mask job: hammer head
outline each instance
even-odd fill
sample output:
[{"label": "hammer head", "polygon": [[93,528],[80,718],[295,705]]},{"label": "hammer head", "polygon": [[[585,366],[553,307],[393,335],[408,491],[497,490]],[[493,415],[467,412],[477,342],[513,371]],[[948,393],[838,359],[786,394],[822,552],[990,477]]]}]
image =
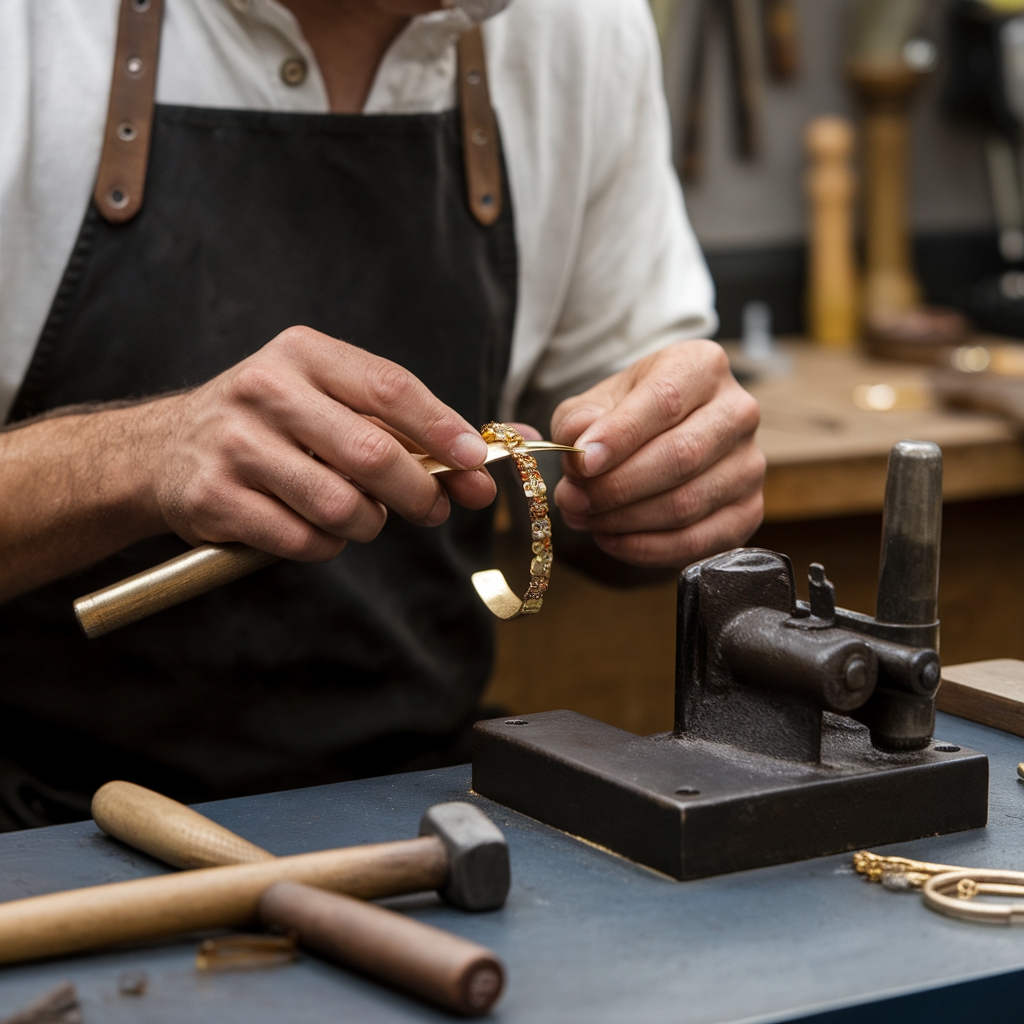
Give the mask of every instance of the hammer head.
[{"label": "hammer head", "polygon": [[504,904],[510,885],[510,868],[507,844],[504,835],[479,809],[466,802],[451,802],[433,806],[424,813],[420,825],[420,835],[435,835],[444,843],[449,859],[449,871],[445,885],[438,891],[445,900],[461,909],[477,911],[497,909]]}]

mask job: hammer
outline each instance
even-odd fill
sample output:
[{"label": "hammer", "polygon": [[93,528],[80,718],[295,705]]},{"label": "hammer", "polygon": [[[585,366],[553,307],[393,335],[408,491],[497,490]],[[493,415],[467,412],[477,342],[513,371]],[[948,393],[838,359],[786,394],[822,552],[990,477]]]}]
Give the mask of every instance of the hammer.
[{"label": "hammer", "polygon": [[[447,961],[447,974],[419,961],[401,963],[403,949],[393,947],[395,915],[376,907],[358,904],[356,929],[369,929],[363,961],[351,930],[342,936],[339,923],[350,907],[311,905],[307,894],[289,900],[268,892],[278,881],[298,882],[367,899],[435,888],[452,904],[476,911],[502,906],[510,883],[507,849],[503,835],[480,811],[465,802],[436,805],[425,812],[417,839],[277,858],[173,801],[125,782],[103,787],[94,806],[99,827],[179,866],[219,863],[235,849],[245,862],[46,895],[0,904],[0,964],[77,952],[117,943],[165,937],[186,932],[243,925],[258,917],[264,895],[263,919],[295,930],[306,929],[310,947],[343,958],[373,973],[373,949],[396,952],[390,968],[375,972],[463,1013],[479,1013],[491,1006],[501,992],[502,968],[490,952],[468,942]],[[446,935],[410,919],[400,919],[418,932],[416,939],[421,952],[432,949],[422,930]],[[365,912],[387,915],[387,924],[369,920]]]},{"label": "hammer", "polygon": [[[295,934],[302,946],[392,983],[463,1014],[483,1013],[495,1003],[503,987],[504,971],[496,956],[484,947],[375,905],[294,882],[277,882],[259,898],[258,914],[265,925]],[[175,867],[198,868],[275,860],[273,855],[179,802],[133,783],[113,781],[100,788],[91,800],[94,820],[104,832]],[[466,869],[446,897],[457,906],[471,908],[484,901],[471,883],[477,877],[493,882],[504,879],[504,890],[492,898],[503,903],[508,886],[507,848],[497,829],[472,804],[450,803],[428,809],[421,823],[421,834],[437,834],[454,842],[458,828],[453,822],[461,819],[463,834],[453,861]],[[476,856],[493,858],[492,865],[466,865],[468,848],[473,847]],[[480,827],[480,841],[474,846],[465,823]],[[499,846],[488,845],[495,831],[501,839]]]}]

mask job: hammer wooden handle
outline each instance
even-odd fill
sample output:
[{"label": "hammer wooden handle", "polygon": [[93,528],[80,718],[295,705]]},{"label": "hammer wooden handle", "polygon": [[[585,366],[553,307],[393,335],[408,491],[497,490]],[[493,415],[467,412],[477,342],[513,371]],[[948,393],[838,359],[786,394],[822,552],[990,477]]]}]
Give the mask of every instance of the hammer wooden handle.
[{"label": "hammer wooden handle", "polygon": [[257,919],[257,906],[262,893],[276,882],[289,880],[366,899],[436,889],[443,885],[448,873],[448,856],[442,841],[433,835],[420,838],[270,859],[262,862],[209,868],[50,894],[0,904],[0,963],[10,963],[83,951],[120,943],[167,937],[189,932],[244,925]]},{"label": "hammer wooden handle", "polygon": [[264,923],[295,934],[303,947],[339,963],[353,967],[462,1014],[471,1015],[484,1013],[495,1003],[502,990],[505,970],[493,952],[480,945],[371,903],[290,882],[279,882],[268,889],[259,900],[259,914]]},{"label": "hammer wooden handle", "polygon": [[170,865],[180,868],[202,868],[241,863],[254,863],[273,859],[273,855],[183,804],[146,788],[124,781],[112,781],[101,787],[92,798],[92,814],[97,825],[109,835]]}]

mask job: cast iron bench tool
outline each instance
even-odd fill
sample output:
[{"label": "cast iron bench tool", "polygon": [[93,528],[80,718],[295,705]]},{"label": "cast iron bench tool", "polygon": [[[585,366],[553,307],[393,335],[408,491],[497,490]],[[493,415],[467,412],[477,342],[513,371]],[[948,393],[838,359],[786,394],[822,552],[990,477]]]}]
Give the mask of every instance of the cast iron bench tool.
[{"label": "cast iron bench tool", "polygon": [[809,602],[797,601],[793,567],[787,556],[761,549],[738,549],[689,566],[679,578],[675,726],[673,732],[643,738],[567,710],[478,723],[474,729],[473,789],[482,795],[683,880],[982,826],[987,822],[988,758],[955,745],[932,741],[939,676],[937,601],[942,490],[942,452],[932,443],[902,441],[891,451],[884,509],[876,616],[835,607],[834,589],[820,564],[810,567]]}]

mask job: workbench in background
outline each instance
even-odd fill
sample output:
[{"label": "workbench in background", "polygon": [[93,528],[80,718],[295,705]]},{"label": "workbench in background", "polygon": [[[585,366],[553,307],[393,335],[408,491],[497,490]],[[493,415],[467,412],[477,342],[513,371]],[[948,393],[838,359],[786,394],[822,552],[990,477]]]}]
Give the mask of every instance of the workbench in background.
[{"label": "workbench in background", "polygon": [[[841,606],[869,614],[874,612],[883,498],[888,452],[902,438],[935,442],[943,449],[945,501],[939,600],[943,662],[950,664],[1005,657],[1024,659],[1024,444],[1014,426],[995,416],[942,409],[930,404],[925,367],[869,359],[854,353],[828,351],[798,342],[783,346],[793,359],[793,374],[749,385],[763,409],[758,441],[767,458],[764,525],[749,543],[791,555],[801,596],[806,598],[806,575],[810,561],[823,561]],[[557,537],[552,584],[540,615],[498,624],[498,662],[484,701],[520,713],[569,708],[642,735],[672,728],[676,583],[619,591],[592,582],[557,560]],[[859,409],[853,400],[856,386],[884,383],[894,387],[902,406],[886,412]],[[519,580],[526,562],[525,539],[512,532],[499,537],[500,564],[511,579]]]},{"label": "workbench in background", "polygon": [[[386,901],[417,917],[493,948],[508,966],[508,992],[490,1018],[496,1024],[749,1024],[807,1019],[804,1024],[980,1024],[1019,1020],[1024,997],[1024,943],[1019,929],[958,922],[926,909],[919,893],[893,893],[854,874],[848,854],[679,883],[469,793],[470,769],[458,767],[214,803],[201,808],[209,817],[277,855],[414,836],[422,810],[436,802],[469,798],[483,808],[508,836],[513,882],[505,909],[481,914],[460,913],[431,893]],[[80,992],[83,1024],[374,1024],[455,1019],[375,983],[306,955],[296,964],[271,969],[200,975],[194,966],[199,937],[0,969],[0,1020],[61,982],[72,981]],[[0,835],[0,900],[160,873],[168,869],[102,835],[92,821]],[[1024,739],[940,714],[938,737],[988,754],[992,777],[989,827],[892,846],[887,851],[932,861],[1000,868],[1024,868],[1024,786],[1016,782],[1016,763],[1024,759]],[[146,972],[148,983],[143,996],[119,995],[118,978],[131,970]]]}]

